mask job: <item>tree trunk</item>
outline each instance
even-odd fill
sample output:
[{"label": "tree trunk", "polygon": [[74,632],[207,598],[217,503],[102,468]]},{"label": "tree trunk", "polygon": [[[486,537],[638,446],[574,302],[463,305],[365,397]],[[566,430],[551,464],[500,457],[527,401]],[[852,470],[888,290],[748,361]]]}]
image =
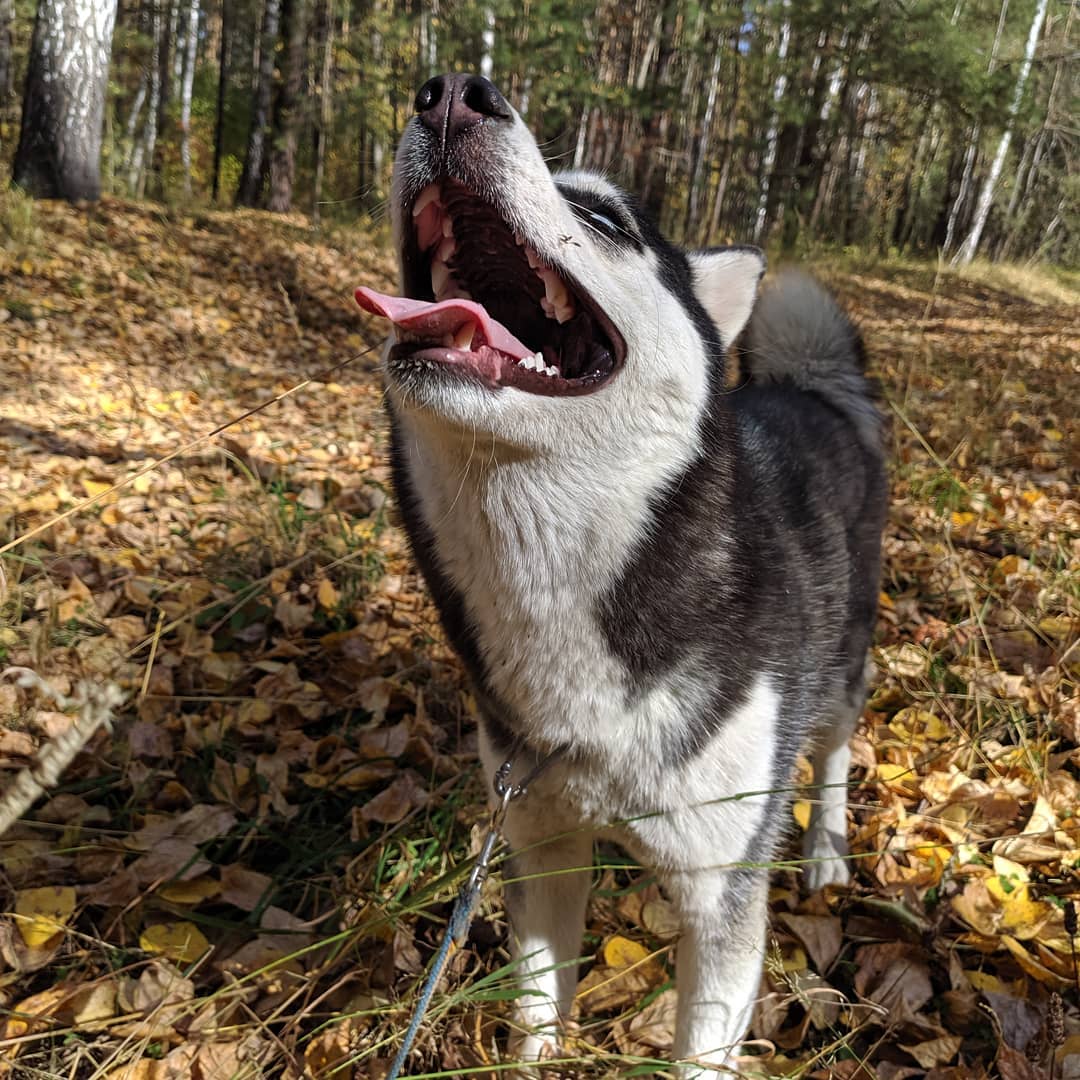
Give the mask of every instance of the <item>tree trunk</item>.
[{"label": "tree trunk", "polygon": [[34,196],[96,200],[100,193],[100,159],[103,116],[113,30],[117,5],[116,0],[40,0],[34,26],[19,142],[13,169],[13,181]]},{"label": "tree trunk", "polygon": [[181,158],[183,170],[185,196],[190,199],[192,195],[190,134],[191,104],[194,74],[197,52],[199,15],[199,0],[190,0],[185,41],[186,48],[183,63],[183,72],[181,84],[181,116],[180,120],[181,140]]},{"label": "tree trunk", "polygon": [[482,48],[479,67],[480,75],[491,80],[494,68],[493,57],[495,42],[495,15],[494,8],[488,3],[483,9],[484,25],[481,38]]},{"label": "tree trunk", "polygon": [[[664,203],[666,172],[659,160],[668,125],[669,111],[666,106],[672,66],[675,56],[674,38],[679,11],[679,0],[665,0],[655,48],[650,44],[650,51],[655,53],[656,60],[647,96],[651,106],[645,123],[638,159],[634,187],[647,211],[658,221]],[[594,126],[599,118],[595,109],[593,119]],[[658,172],[661,179],[657,183],[655,177]]]},{"label": "tree trunk", "polygon": [[0,121],[6,117],[14,88],[13,28],[15,16],[14,0],[0,0]]},{"label": "tree trunk", "polygon": [[1035,51],[1048,6],[1048,0],[1039,0],[1026,43],[1024,59],[1017,80],[1005,130],[1002,135],[989,172],[984,182],[976,208],[972,227],[963,244],[952,261],[953,265],[966,266],[972,261],[978,248],[992,204],[996,186],[1001,174],[1012,137],[1015,121],[1031,69]]},{"label": "tree trunk", "polygon": [[786,60],[791,33],[791,27],[788,11],[788,0],[782,0],[783,19],[776,56],[779,67],[773,86],[772,107],[761,169],[761,180],[759,200],[755,221],[753,236],[755,243],[759,242],[764,234],[767,222],[767,208],[769,200],[769,185],[776,154],[779,130],[778,125],[778,109],[787,86]]},{"label": "tree trunk", "polygon": [[146,170],[153,163],[159,125],[159,113],[161,105],[161,67],[159,61],[163,30],[163,18],[160,10],[156,5],[152,10],[151,21],[154,50],[150,58],[148,73],[149,82],[147,115],[143,127],[142,136],[135,141],[128,170],[128,188],[134,197],[141,198],[145,192]]},{"label": "tree trunk", "polygon": [[263,184],[267,134],[270,121],[275,54],[277,45],[281,0],[265,0],[258,69],[245,159],[236,197],[236,204],[242,206],[254,206],[258,204]]},{"label": "tree trunk", "polygon": [[232,34],[231,14],[232,10],[232,0],[222,0],[222,15],[221,36],[219,46],[219,73],[216,102],[215,131],[212,188],[212,200],[216,204],[219,197],[221,164],[223,156],[226,95],[229,72],[228,64]]},{"label": "tree trunk", "polygon": [[[943,249],[943,254],[948,254],[952,249],[957,229],[969,199],[973,182],[975,161],[978,153],[981,131],[981,127],[977,122],[971,130],[965,155],[963,172],[957,196],[950,210]],[[987,69],[988,74],[992,74],[995,68],[1007,15],[1009,0],[1001,0],[998,19]]]},{"label": "tree trunk", "polygon": [[321,59],[321,67],[318,86],[319,112],[315,135],[315,167],[313,187],[312,222],[317,226],[319,222],[324,178],[326,148],[333,118],[333,83],[334,18],[331,0],[321,0],[317,19],[319,48]]},{"label": "tree trunk", "polygon": [[721,40],[717,40],[714,48],[712,64],[708,86],[705,110],[695,150],[690,182],[687,216],[684,231],[687,238],[692,238],[697,232],[699,221],[699,211],[704,185],[704,165],[708,157],[711,134],[714,121],[715,107],[721,70],[721,62],[724,51]]},{"label": "tree trunk", "polygon": [[305,0],[284,0],[282,11],[282,30],[285,46],[281,67],[281,77],[274,107],[270,163],[270,192],[267,206],[270,211],[287,213],[291,208],[299,123],[299,100],[304,68],[308,8]]}]

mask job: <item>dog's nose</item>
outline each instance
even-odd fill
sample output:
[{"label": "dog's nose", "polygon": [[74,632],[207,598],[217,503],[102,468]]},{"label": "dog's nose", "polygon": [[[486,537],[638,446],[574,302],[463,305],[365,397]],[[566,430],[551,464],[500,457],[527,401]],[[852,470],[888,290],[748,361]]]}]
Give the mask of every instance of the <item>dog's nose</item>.
[{"label": "dog's nose", "polygon": [[415,101],[415,110],[421,122],[435,133],[445,145],[449,145],[465,130],[490,119],[509,120],[512,116],[511,107],[490,80],[482,76],[465,74],[448,74],[430,78],[418,91]]}]

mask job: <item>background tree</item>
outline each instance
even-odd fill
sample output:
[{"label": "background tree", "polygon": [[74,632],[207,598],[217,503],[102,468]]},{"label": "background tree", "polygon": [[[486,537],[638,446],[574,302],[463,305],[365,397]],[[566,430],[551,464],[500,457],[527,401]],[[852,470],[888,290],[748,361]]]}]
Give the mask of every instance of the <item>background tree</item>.
[{"label": "background tree", "polygon": [[[282,210],[302,204],[314,217],[383,214],[395,142],[409,119],[416,86],[435,71],[485,68],[528,122],[553,164],[600,168],[633,189],[674,238],[700,244],[752,239],[797,255],[817,246],[844,245],[884,252],[952,255],[963,239],[981,255],[1077,263],[1080,251],[1076,116],[1080,111],[1074,3],[1047,3],[1038,34],[1030,35],[1042,0],[917,0],[902,7],[873,0],[591,0],[480,0],[418,4],[413,0],[197,0],[126,0],[118,15],[102,172],[104,190],[141,197],[222,201]],[[29,66],[33,0],[0,0],[0,76],[6,63],[16,86]],[[14,5],[10,48],[5,46],[3,5]],[[12,144],[4,135],[0,79],[0,155]]]},{"label": "background tree", "polygon": [[39,0],[30,54],[19,141],[13,168],[14,183],[36,196],[94,200],[99,196],[102,125],[117,0]]}]

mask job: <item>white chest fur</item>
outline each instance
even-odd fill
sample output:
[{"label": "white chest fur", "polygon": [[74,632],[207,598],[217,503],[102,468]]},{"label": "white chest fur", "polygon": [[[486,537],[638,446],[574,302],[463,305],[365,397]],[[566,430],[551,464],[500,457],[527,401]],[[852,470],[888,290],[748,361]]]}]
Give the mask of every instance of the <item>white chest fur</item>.
[{"label": "white chest fur", "polygon": [[651,520],[648,500],[684,462],[691,447],[670,447],[648,455],[619,453],[592,444],[579,455],[563,450],[557,455],[520,454],[505,446],[483,446],[481,436],[448,436],[444,428],[406,417],[402,444],[424,517],[433,534],[440,565],[463,598],[492,689],[524,728],[521,734],[537,746],[571,743],[585,751],[629,740],[663,736],[666,710],[678,710],[677,695],[657,693],[630,709],[626,669],[609,647],[597,618],[597,603],[617,580]]}]

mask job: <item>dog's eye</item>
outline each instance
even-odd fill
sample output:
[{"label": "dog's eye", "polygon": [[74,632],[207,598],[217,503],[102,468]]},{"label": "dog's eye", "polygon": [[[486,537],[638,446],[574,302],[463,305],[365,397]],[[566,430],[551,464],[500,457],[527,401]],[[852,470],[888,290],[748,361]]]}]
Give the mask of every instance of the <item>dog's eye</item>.
[{"label": "dog's eye", "polygon": [[625,234],[625,229],[609,214],[603,211],[588,209],[585,213],[588,223],[598,228],[601,232],[614,239]]}]

